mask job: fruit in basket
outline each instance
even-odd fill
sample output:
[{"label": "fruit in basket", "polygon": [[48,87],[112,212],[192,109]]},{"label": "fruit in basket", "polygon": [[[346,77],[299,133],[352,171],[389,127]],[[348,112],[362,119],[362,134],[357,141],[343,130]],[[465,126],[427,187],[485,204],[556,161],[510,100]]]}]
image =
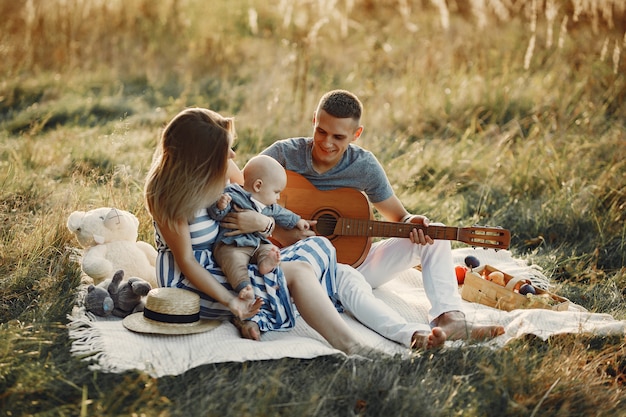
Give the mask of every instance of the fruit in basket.
[{"label": "fruit in basket", "polygon": [[487,280],[488,280],[497,284],[501,286],[505,286],[504,274],[502,272],[498,271],[493,271],[487,275]]},{"label": "fruit in basket", "polygon": [[519,293],[523,295],[532,294],[536,294],[536,290],[535,289],[531,284],[527,283],[524,284],[519,287]]},{"label": "fruit in basket", "polygon": [[459,265],[455,266],[455,273],[458,284],[458,285],[462,285],[463,284],[465,279],[465,275],[467,271],[467,267]]},{"label": "fruit in basket", "polygon": [[545,293],[537,295],[528,293],[526,296],[527,298],[532,301],[539,302],[546,305],[551,306],[558,304],[558,301],[554,299],[548,294]]},{"label": "fruit in basket", "polygon": [[464,262],[467,267],[471,269],[476,268],[479,266],[480,266],[480,261],[475,257],[470,255],[465,257]]}]

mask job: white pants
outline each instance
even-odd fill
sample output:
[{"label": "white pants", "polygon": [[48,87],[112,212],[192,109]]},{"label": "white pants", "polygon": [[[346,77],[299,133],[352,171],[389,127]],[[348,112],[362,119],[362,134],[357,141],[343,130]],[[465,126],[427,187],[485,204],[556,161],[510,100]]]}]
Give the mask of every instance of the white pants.
[{"label": "white pants", "polygon": [[430,324],[422,323],[409,323],[393,309],[373,295],[371,290],[391,280],[398,273],[413,267],[421,263],[425,292],[431,304],[429,319],[431,321],[443,313],[451,311],[462,311],[462,301],[459,293],[453,265],[450,241],[436,240],[433,245],[425,245],[413,244],[408,238],[392,238],[373,243],[366,260],[356,269],[346,265],[339,265],[337,272],[338,297],[347,311],[363,324],[385,337],[410,347],[411,337],[415,331],[431,330]]}]

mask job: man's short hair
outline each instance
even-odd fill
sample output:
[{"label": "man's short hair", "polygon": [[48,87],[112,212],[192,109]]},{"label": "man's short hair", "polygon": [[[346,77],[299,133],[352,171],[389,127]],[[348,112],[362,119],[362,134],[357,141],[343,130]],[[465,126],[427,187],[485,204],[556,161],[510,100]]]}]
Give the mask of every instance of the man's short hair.
[{"label": "man's short hair", "polygon": [[319,102],[316,114],[323,110],[330,115],[337,118],[352,118],[359,124],[363,108],[362,104],[356,95],[346,90],[332,90],[323,95]]}]

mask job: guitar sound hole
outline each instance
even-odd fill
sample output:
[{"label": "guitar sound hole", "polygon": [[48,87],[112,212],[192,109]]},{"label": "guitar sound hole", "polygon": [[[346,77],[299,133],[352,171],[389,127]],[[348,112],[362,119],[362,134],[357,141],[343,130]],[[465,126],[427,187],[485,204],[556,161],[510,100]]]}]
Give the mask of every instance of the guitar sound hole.
[{"label": "guitar sound hole", "polygon": [[317,218],[317,222],[316,229],[318,235],[325,236],[329,236],[333,234],[337,221],[336,217],[329,214],[322,214]]}]

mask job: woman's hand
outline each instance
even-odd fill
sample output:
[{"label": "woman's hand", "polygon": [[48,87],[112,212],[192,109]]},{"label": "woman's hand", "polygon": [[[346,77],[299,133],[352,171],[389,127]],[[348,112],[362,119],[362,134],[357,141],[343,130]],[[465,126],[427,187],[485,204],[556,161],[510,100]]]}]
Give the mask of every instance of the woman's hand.
[{"label": "woman's hand", "polygon": [[252,317],[258,313],[263,303],[262,299],[258,297],[254,300],[242,299],[235,296],[230,301],[228,304],[229,309],[233,314],[241,319],[246,319]]},{"label": "woman's hand", "polygon": [[225,234],[227,236],[264,231],[271,220],[269,217],[252,210],[243,210],[233,205],[233,209],[220,223],[220,225],[231,230]]}]

